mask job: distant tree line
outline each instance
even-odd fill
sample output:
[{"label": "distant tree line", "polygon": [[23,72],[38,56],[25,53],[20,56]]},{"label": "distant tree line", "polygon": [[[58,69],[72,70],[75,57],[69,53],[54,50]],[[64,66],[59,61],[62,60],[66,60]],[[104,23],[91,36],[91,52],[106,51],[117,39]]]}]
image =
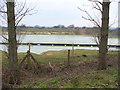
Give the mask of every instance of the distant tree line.
[{"label": "distant tree line", "polygon": [[63,25],[59,25],[53,26],[50,27],[37,25],[33,26],[27,26],[24,24],[22,24],[17,27],[24,28],[75,28],[88,29],[92,28],[97,29],[99,28],[95,26],[91,27],[83,26],[82,27],[76,26],[73,24],[67,26]]}]

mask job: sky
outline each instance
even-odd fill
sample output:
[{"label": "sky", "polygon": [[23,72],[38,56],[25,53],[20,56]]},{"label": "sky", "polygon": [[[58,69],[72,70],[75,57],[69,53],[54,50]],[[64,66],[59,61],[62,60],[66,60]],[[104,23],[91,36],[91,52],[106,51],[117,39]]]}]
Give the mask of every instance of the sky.
[{"label": "sky", "polygon": [[[33,13],[35,12],[35,14],[26,16],[23,19],[19,24],[19,25],[24,24],[27,26],[33,26],[37,25],[42,26],[47,26],[49,27],[57,25],[63,25],[68,26],[72,24],[79,27],[87,26],[92,27],[94,26],[91,22],[83,19],[82,16],[87,17],[87,16],[84,12],[80,11],[77,7],[82,8],[80,9],[85,9],[89,12],[91,16],[97,20],[98,18],[99,20],[101,19],[100,14],[99,12],[93,9],[91,3],[87,0],[26,0],[27,5],[25,6],[31,8],[35,7],[34,11],[30,12]],[[110,23],[117,22],[111,27],[114,27],[118,26],[118,18],[117,20],[118,14],[118,4],[117,0],[114,0],[110,5]],[[23,1],[24,3],[24,0]]]}]

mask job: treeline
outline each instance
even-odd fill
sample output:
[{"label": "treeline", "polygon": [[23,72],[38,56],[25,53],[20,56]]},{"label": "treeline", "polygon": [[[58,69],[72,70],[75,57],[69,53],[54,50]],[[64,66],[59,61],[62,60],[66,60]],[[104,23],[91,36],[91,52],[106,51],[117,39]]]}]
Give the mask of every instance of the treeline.
[{"label": "treeline", "polygon": [[[40,29],[47,28],[77,28],[75,29],[79,28],[84,29],[95,28],[99,28],[94,26],[93,27],[89,27],[85,26],[80,27],[76,26],[73,24],[67,26],[63,25],[59,25],[51,26],[42,26],[38,25],[32,26],[28,26],[24,24],[22,24],[16,27],[21,28],[42,28]],[[4,27],[0,26],[0,27],[5,28],[7,27]]]}]

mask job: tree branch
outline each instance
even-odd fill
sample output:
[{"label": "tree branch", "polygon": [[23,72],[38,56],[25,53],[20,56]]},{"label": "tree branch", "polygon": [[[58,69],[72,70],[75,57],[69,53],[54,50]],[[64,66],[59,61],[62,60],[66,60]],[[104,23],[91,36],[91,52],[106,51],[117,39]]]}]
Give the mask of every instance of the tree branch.
[{"label": "tree branch", "polygon": [[102,10],[102,9],[96,1],[94,6],[92,3],[94,9],[95,9],[101,12],[101,15],[103,11]]},{"label": "tree branch", "polygon": [[96,0],[97,1],[92,0],[94,1],[91,0],[88,0],[88,1],[96,3],[94,2],[96,2],[102,5],[103,5],[100,1]]},{"label": "tree branch", "polygon": [[7,12],[0,10],[1,13],[7,13]]},{"label": "tree branch", "polygon": [[117,15],[116,18],[113,20],[115,21],[108,26],[110,27],[119,21],[115,20],[117,19]]},{"label": "tree branch", "polygon": [[5,6],[5,5],[1,6],[0,7],[0,12],[3,13],[7,13],[7,11],[3,10]]},{"label": "tree branch", "polygon": [[22,6],[22,4],[19,5],[19,4],[16,6],[20,6],[18,10],[16,7],[17,11],[15,15],[17,18],[17,14],[18,15],[23,12],[23,11],[25,8],[26,2],[24,2]]},{"label": "tree branch", "polygon": [[30,12],[34,9],[28,9],[30,8],[26,9],[27,10],[17,16],[15,20],[16,20],[16,27],[18,25],[20,21],[25,17],[23,16],[30,15],[32,15],[32,13],[30,14],[28,13]]},{"label": "tree branch", "polygon": [[86,10],[83,10],[78,7],[78,9],[87,14],[88,18],[87,18],[83,16],[81,17],[84,18],[86,20],[88,20],[92,22],[92,23],[96,25],[100,28],[101,28],[101,27],[97,21],[93,18],[92,17]]},{"label": "tree branch", "polygon": [[1,35],[4,39],[8,41],[8,38],[4,37],[6,36]]}]

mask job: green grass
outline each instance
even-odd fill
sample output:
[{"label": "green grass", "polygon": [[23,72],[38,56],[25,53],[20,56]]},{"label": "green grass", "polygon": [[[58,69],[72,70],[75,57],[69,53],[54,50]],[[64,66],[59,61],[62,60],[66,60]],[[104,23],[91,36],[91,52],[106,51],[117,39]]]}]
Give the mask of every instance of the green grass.
[{"label": "green grass", "polygon": [[[39,54],[31,53],[37,61],[41,63],[46,64],[49,62],[56,63],[63,63],[67,62],[68,56],[68,51],[66,50],[63,50],[59,51],[51,51],[45,52],[41,54]],[[73,62],[84,61],[90,61],[97,60],[98,58],[98,51],[96,50],[86,50],[78,49],[74,51],[74,57],[72,58],[71,56],[70,61],[72,62],[73,60]],[[1,51],[0,50],[0,54],[1,52],[2,54],[0,57],[2,57],[2,61],[3,65],[8,65],[7,56],[6,58],[5,52]],[[18,53],[18,58],[19,62],[24,58],[27,53]],[[119,52],[113,51],[109,51],[108,54],[108,56],[117,54]],[[82,55],[87,55],[87,57],[83,57]],[[72,56],[72,49],[71,52],[70,57],[71,55]]]},{"label": "green grass", "polygon": [[[95,88],[117,88],[117,68],[113,67],[106,69],[108,70],[97,71],[93,71],[86,73],[74,75],[60,76],[48,78],[43,78],[35,77],[31,82],[29,81],[23,81],[23,82],[20,86],[20,87],[25,88]],[[45,52],[41,54],[36,54],[32,53],[32,54],[37,61],[42,64],[48,64],[48,62],[54,63],[57,64],[62,63],[66,63],[67,61],[67,50],[62,50],[60,51],[51,51]],[[88,62],[96,60],[98,60],[98,51],[96,50],[80,50],[78,49],[74,51],[74,58],[71,58],[70,61],[73,62]],[[6,55],[5,57],[5,52],[1,51],[0,52],[2,55],[0,57],[2,56],[2,61],[3,65],[7,66],[8,65],[8,61]],[[26,53],[18,53],[18,56],[19,62],[25,57]],[[108,51],[108,56],[115,55],[119,53],[114,51],[110,51],[109,53]],[[82,55],[87,55],[87,57],[83,57]],[[72,51],[71,54],[72,56]]]},{"label": "green grass", "polygon": [[68,77],[62,76],[61,76],[49,79],[41,78],[42,79],[38,78],[36,79],[31,83],[32,82],[27,83],[29,82],[23,83],[22,87],[23,86],[24,88],[28,87],[37,88],[54,88],[52,87],[57,88],[117,88],[117,69],[115,68],[108,68],[107,70],[99,71],[94,71],[90,73],[82,74],[71,76],[66,76]]},{"label": "green grass", "polygon": [[[62,50],[60,51],[50,51],[40,54],[36,54],[32,53],[32,54],[38,62],[45,64],[50,63],[48,62],[57,63],[66,63],[68,59],[68,51],[66,50]],[[94,50],[75,50],[74,53],[74,57],[72,57],[72,50],[70,56],[71,56],[70,61],[72,62],[85,61],[89,61],[97,59],[95,60],[97,60],[98,51]],[[20,53],[18,54],[19,58],[19,61],[21,61],[26,54],[24,53]],[[82,57],[82,55],[87,55],[87,57]]]}]

